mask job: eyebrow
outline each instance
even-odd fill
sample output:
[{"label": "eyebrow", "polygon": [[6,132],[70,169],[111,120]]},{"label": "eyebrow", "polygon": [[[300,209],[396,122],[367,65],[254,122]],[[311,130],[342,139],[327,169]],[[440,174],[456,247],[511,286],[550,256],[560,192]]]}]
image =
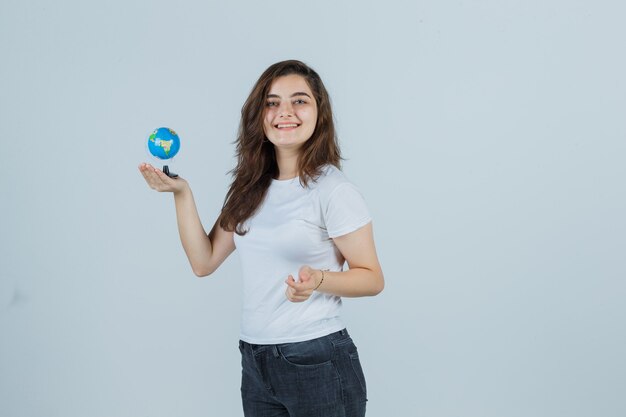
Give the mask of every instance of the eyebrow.
[{"label": "eyebrow", "polygon": [[[303,92],[295,92],[289,97],[302,96],[306,96],[310,98],[311,98],[307,93]],[[275,94],[269,94],[268,93],[267,98],[280,98],[280,96]]]}]

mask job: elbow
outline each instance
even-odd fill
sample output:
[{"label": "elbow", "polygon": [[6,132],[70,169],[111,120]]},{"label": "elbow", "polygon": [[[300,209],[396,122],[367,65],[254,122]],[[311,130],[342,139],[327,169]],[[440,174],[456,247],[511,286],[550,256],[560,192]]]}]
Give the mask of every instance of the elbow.
[{"label": "elbow", "polygon": [[374,289],[372,296],[375,296],[379,294],[383,291],[384,287],[384,282],[383,282],[375,288]]},{"label": "elbow", "polygon": [[206,277],[210,275],[215,271],[209,267],[205,266],[193,266],[192,264],[192,270],[196,277],[201,278]]},{"label": "elbow", "polygon": [[372,289],[372,291],[371,295],[374,296],[380,294],[384,289],[385,284],[384,277],[382,271],[379,271],[376,278],[377,278],[375,283]]}]

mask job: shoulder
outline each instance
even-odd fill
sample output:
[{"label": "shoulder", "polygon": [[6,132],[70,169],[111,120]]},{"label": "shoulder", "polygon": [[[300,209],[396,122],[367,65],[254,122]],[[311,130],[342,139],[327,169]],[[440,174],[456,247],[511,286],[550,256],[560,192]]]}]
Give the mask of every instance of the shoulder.
[{"label": "shoulder", "polygon": [[324,224],[329,237],[333,238],[347,234],[361,227],[371,221],[371,219],[367,205],[363,197],[360,192],[341,170],[333,166],[325,166],[317,180],[314,184],[313,192],[317,195]]},{"label": "shoulder", "polygon": [[323,207],[327,207],[335,202],[360,200],[364,199],[359,190],[340,169],[332,165],[325,165],[322,169],[322,171],[315,181],[311,181],[309,186],[314,195],[316,195]]},{"label": "shoulder", "polygon": [[341,170],[333,165],[324,165],[321,170],[321,174],[311,182],[310,187],[318,192],[322,196],[328,196],[343,185],[351,185],[349,180]]}]

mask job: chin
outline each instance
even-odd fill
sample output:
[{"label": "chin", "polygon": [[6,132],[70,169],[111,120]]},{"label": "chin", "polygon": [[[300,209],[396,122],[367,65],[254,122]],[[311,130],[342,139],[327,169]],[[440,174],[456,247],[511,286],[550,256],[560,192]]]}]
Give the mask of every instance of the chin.
[{"label": "chin", "polygon": [[302,146],[301,145],[305,142],[286,140],[280,140],[273,142],[274,145],[280,147],[286,147],[290,148]]}]

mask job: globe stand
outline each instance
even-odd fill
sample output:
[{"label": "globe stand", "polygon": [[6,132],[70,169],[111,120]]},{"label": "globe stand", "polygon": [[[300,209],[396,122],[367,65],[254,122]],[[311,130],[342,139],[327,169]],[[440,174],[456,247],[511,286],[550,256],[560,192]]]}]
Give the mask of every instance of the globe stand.
[{"label": "globe stand", "polygon": [[169,167],[166,165],[164,165],[162,170],[163,172],[164,173],[171,178],[177,178],[178,176],[178,175],[169,171]]}]

